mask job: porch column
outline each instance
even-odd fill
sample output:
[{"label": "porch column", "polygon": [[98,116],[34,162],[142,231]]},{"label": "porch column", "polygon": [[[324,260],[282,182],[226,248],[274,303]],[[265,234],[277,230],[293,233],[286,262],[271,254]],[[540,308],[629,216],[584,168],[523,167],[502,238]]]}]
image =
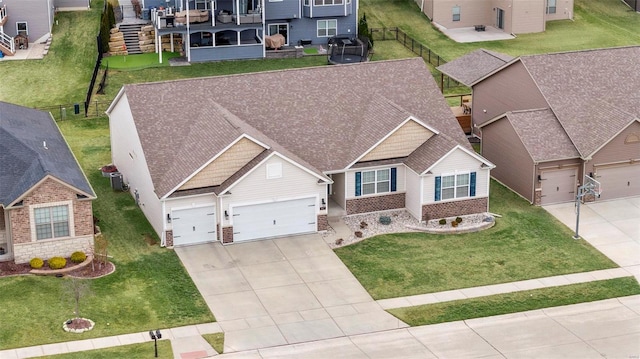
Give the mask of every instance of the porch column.
[{"label": "porch column", "polygon": [[157,40],[156,42],[158,50],[159,58],[159,63],[161,63],[163,62],[162,55],[162,39],[161,35],[159,35],[157,36]]},{"label": "porch column", "polygon": [[174,38],[173,33],[170,33],[170,46],[171,52],[175,52],[174,45]]}]

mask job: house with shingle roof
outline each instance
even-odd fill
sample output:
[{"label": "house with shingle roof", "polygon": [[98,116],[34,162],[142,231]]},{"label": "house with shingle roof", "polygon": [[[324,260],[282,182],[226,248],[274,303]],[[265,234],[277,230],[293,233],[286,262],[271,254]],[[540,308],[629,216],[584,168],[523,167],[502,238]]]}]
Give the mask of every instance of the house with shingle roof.
[{"label": "house with shingle roof", "polygon": [[0,260],[13,260],[17,263],[29,262],[34,257],[45,259],[55,256],[69,257],[75,250],[88,251],[93,244],[94,232],[92,209],[92,202],[96,197],[94,192],[52,117],[49,113],[0,101]]},{"label": "house with shingle roof", "polygon": [[488,211],[489,177],[493,165],[473,151],[423,61],[417,58],[339,66],[330,66],[129,85],[123,87],[107,111],[110,119],[112,158],[146,216],[167,246],[213,241],[231,243],[326,230],[331,213],[353,214],[403,208],[420,220],[484,212]]},{"label": "house with shingle roof", "polygon": [[491,175],[534,204],[550,204],[575,200],[577,187],[589,176],[600,182],[602,193],[599,200],[623,198],[640,195],[640,103],[637,91],[640,85],[637,61],[640,56],[640,46],[589,50],[519,57],[473,83],[473,102],[472,117],[474,125],[479,127],[482,140],[482,154],[498,166]]}]

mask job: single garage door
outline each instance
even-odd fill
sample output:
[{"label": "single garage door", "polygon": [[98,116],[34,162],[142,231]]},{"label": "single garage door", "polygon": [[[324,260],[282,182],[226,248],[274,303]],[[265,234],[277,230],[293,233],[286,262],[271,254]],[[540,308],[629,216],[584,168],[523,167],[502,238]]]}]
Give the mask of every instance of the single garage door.
[{"label": "single garage door", "polygon": [[174,245],[183,245],[194,244],[213,241],[217,240],[216,231],[216,225],[215,206],[208,206],[204,207],[176,210],[172,210],[173,238]]},{"label": "single garage door", "polygon": [[621,198],[640,195],[640,164],[628,164],[630,165],[616,166],[610,166],[606,167],[600,166],[596,166],[596,178],[601,184],[602,193],[600,199],[610,199]]},{"label": "single garage door", "polygon": [[574,201],[575,199],[577,184],[576,180],[577,172],[577,168],[567,168],[569,169],[551,170],[546,170],[541,172],[541,204],[544,205],[556,203],[560,203]]},{"label": "single garage door", "polygon": [[257,239],[313,232],[317,231],[316,220],[316,198],[305,198],[301,199],[275,202],[254,205],[233,207],[233,242],[239,242]]}]

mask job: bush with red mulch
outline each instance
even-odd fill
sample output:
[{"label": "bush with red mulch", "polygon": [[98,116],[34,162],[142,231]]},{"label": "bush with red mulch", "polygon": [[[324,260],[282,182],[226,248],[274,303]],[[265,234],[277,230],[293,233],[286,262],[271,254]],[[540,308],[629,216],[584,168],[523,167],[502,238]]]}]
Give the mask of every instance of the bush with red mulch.
[{"label": "bush with red mulch", "polygon": [[[93,264],[93,270],[91,264],[90,264],[83,268],[69,273],[70,276],[82,278],[94,278],[111,273],[114,269],[113,263],[108,262],[100,267],[97,262]],[[0,262],[0,277],[6,276],[21,275],[29,274],[32,269],[28,263],[17,264],[13,261],[8,261],[4,262]],[[78,263],[74,263],[67,257],[67,263],[65,268],[71,268],[79,265]],[[47,261],[45,263],[41,270],[48,270],[49,268]]]}]

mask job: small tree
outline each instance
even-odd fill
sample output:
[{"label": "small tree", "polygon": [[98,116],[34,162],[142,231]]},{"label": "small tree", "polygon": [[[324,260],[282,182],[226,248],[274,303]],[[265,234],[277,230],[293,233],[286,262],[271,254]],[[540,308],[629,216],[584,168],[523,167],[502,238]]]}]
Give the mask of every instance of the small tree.
[{"label": "small tree", "polygon": [[370,31],[368,27],[368,23],[366,17],[366,13],[363,13],[363,15],[359,21],[358,26],[358,33],[360,37],[366,37],[372,46],[373,46],[373,39],[372,39]]},{"label": "small tree", "polygon": [[89,295],[90,295],[90,282],[87,280],[83,280],[75,277],[71,277],[63,282],[64,289],[63,294],[69,300],[73,303],[74,307],[74,312],[75,318],[81,318],[80,311],[80,300]]}]

